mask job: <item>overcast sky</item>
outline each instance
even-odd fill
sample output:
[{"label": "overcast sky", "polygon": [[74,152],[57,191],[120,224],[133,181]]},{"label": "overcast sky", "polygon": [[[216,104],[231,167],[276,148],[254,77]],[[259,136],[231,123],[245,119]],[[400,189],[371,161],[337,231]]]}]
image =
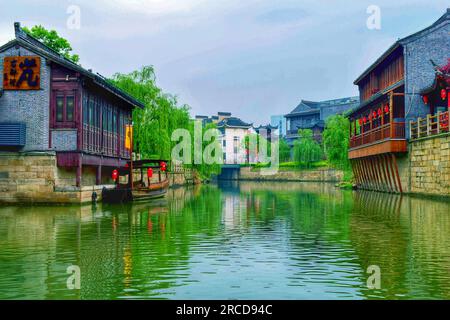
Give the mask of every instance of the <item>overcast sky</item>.
[{"label": "overcast sky", "polygon": [[[158,85],[166,91],[177,95],[180,102],[190,104],[193,114],[213,115],[218,111],[228,111],[248,122],[269,123],[271,115],[289,113],[301,99],[322,100],[357,95],[357,88],[352,84],[358,75],[396,40],[430,25],[445,12],[449,0],[343,1],[319,0],[127,0],[11,1],[0,0],[0,44],[13,38],[13,21],[19,21],[26,26],[38,24],[56,30],[70,41],[76,53],[80,55],[82,65],[108,77],[117,72],[129,72],[145,65],[154,65],[156,72]],[[365,24],[369,15],[366,11],[369,5],[377,5],[381,10],[381,30],[369,30]],[[67,9],[71,4],[80,7],[80,29],[67,28]]]}]

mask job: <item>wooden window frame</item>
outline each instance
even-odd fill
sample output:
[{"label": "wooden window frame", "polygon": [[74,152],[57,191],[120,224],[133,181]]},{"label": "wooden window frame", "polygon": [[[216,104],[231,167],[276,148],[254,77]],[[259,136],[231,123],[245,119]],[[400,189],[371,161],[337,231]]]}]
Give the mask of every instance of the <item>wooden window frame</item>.
[{"label": "wooden window frame", "polygon": [[[53,90],[52,95],[53,95],[52,102],[51,110],[52,114],[52,128],[76,128],[78,112],[79,112],[78,107],[77,109],[78,103],[77,90]],[[67,97],[73,97],[73,118],[71,122],[67,120]],[[63,121],[57,121],[57,101],[59,97],[63,97]]]}]

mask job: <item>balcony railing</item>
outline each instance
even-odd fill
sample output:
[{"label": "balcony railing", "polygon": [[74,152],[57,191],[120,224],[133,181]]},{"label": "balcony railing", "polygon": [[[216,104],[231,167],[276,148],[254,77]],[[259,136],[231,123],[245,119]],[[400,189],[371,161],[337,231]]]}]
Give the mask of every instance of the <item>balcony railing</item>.
[{"label": "balcony railing", "polygon": [[380,141],[392,139],[405,139],[405,122],[394,122],[393,124],[389,123],[370,130],[356,136],[350,138],[350,148],[353,148],[365,145],[374,143]]},{"label": "balcony railing", "polygon": [[420,118],[416,121],[410,121],[410,134],[411,140],[417,139],[430,136],[435,135],[442,133],[449,132],[449,111],[441,113],[439,112],[435,115],[428,114],[426,118]]}]

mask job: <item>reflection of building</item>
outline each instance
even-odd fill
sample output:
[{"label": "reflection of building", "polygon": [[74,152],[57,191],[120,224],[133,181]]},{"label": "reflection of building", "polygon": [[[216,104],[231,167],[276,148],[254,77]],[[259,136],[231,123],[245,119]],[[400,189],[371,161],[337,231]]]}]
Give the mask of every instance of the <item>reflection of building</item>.
[{"label": "reflection of building", "polygon": [[312,129],[314,137],[317,141],[321,141],[321,136],[325,126],[325,122],[330,116],[343,113],[357,106],[359,102],[358,96],[318,102],[302,100],[298,106],[284,117],[287,119],[287,132],[286,137],[289,144],[292,144],[298,137],[298,129]]},{"label": "reflection of building", "polygon": [[[0,197],[0,201],[55,201],[66,202],[67,199],[55,197],[54,191],[58,188],[65,188],[79,193],[69,201],[80,202],[81,186],[98,185],[108,182],[112,169],[125,165],[130,156],[129,152],[125,147],[125,127],[129,122],[133,108],[144,106],[102,77],[66,59],[22,30],[19,23],[15,23],[15,39],[0,47],[0,66],[2,73],[2,93],[0,97],[0,154],[17,165],[8,167],[9,172],[2,172],[8,179],[8,185],[19,185],[23,192],[18,200],[14,190]],[[15,180],[14,176],[20,176],[21,180]],[[50,170],[43,173],[44,166]],[[23,185],[26,181],[32,181],[27,185]]]},{"label": "reflection of building", "polygon": [[286,118],[282,115],[273,115],[272,117],[271,115],[271,120],[270,125],[279,129],[279,135],[281,136],[285,136],[286,134]]},{"label": "reflection of building", "polygon": [[219,112],[217,116],[208,117],[206,116],[196,116],[196,120],[201,120],[204,125],[208,123],[215,123],[220,132],[221,132],[220,141],[223,151],[223,160],[224,164],[241,164],[246,163],[247,157],[244,143],[245,141],[245,137],[248,136],[252,128],[252,124],[247,123],[236,117],[232,117],[231,113],[223,112]]}]

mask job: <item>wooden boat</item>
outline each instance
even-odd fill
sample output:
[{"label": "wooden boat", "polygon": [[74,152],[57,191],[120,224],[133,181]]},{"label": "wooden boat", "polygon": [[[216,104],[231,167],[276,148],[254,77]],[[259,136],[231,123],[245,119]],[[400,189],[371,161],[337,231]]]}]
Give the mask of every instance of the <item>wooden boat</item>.
[{"label": "wooden boat", "polygon": [[[112,189],[103,188],[102,195],[103,202],[110,203],[120,203],[132,201],[147,201],[164,197],[167,193],[169,186],[169,181],[165,161],[159,160],[139,160],[137,161],[129,162],[125,168],[116,169],[116,186]],[[153,174],[155,172],[158,176],[158,182],[151,182]],[[127,183],[123,184],[119,183],[121,177],[126,177]],[[135,178],[137,176],[141,177],[137,182]],[[133,180],[133,185],[131,185],[131,180]],[[146,171],[146,175],[144,175],[144,170]]]}]

